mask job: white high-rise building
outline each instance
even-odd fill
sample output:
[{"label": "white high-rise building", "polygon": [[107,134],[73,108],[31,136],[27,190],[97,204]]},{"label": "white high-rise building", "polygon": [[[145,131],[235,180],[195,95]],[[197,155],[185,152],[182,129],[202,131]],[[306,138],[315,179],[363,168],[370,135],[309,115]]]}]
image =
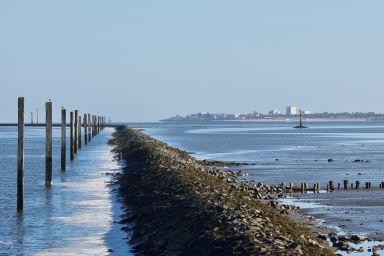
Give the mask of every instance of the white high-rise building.
[{"label": "white high-rise building", "polygon": [[292,106],[288,106],[286,109],[286,115],[294,115],[299,114],[299,112],[297,108],[298,107]]}]

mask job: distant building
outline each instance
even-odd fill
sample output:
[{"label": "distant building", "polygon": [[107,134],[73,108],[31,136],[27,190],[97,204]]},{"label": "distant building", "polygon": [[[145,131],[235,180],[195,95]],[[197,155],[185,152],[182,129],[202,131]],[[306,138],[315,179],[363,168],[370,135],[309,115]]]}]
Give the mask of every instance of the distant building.
[{"label": "distant building", "polygon": [[286,115],[294,115],[299,114],[299,112],[297,108],[297,107],[292,106],[288,106],[286,109]]},{"label": "distant building", "polygon": [[302,114],[306,115],[310,115],[311,113],[311,111],[309,110],[306,110],[302,111]]},{"label": "distant building", "polygon": [[269,115],[279,115],[282,113],[280,111],[276,109],[271,109],[273,110],[269,111]]}]

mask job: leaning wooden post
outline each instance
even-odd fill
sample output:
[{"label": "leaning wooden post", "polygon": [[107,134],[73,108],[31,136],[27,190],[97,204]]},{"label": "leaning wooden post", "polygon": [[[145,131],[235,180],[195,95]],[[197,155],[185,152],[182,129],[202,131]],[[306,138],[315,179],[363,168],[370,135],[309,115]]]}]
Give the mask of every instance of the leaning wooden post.
[{"label": "leaning wooden post", "polygon": [[81,134],[81,125],[82,127],[81,123],[82,125],[81,119],[81,115],[79,115],[78,120],[78,147],[80,150],[82,146],[81,143],[82,145]]},{"label": "leaning wooden post", "polygon": [[46,177],[45,182],[46,180],[46,186],[50,186],[52,181],[52,102],[48,101],[50,102],[46,102],[45,107],[46,105]]},{"label": "leaning wooden post", "polygon": [[75,110],[74,123],[74,153],[76,154],[78,150],[78,119],[79,121],[78,116],[78,110]]},{"label": "leaning wooden post", "polygon": [[19,97],[18,100],[18,145],[17,166],[17,210],[19,211],[23,210],[24,188],[24,97]]},{"label": "leaning wooden post", "polygon": [[87,145],[88,143],[88,134],[87,119],[87,114],[84,114],[83,120],[84,136],[84,144]]},{"label": "leaning wooden post", "polygon": [[74,112],[70,112],[70,160],[74,160],[75,153],[74,152]]},{"label": "leaning wooden post", "polygon": [[66,109],[63,108],[61,112],[61,169],[63,172],[66,168]]}]

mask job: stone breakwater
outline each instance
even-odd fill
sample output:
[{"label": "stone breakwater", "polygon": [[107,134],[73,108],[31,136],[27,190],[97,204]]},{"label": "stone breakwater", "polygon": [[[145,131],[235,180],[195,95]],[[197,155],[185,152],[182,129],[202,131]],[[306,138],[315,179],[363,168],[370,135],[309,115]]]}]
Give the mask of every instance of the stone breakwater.
[{"label": "stone breakwater", "polygon": [[[136,130],[125,128],[118,128],[110,142],[116,157],[120,157],[127,163],[124,172],[116,177],[120,185],[119,192],[123,202],[129,210],[123,217],[122,222],[126,224],[126,230],[132,233],[131,241],[137,254],[144,255],[334,255],[334,251],[305,225],[292,219],[289,207],[276,204],[272,199],[279,197],[282,192],[281,188],[259,184],[254,186],[235,179],[238,173],[208,168],[209,163],[203,163],[191,157],[185,152],[168,146]],[[218,167],[217,161],[213,166]]]}]

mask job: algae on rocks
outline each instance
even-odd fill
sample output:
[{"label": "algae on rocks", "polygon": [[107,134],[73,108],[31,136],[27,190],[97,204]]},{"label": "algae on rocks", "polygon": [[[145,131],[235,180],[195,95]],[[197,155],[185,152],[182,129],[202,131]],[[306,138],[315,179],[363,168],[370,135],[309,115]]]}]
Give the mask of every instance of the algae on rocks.
[{"label": "algae on rocks", "polygon": [[270,187],[246,185],[234,178],[230,172],[212,169],[190,156],[186,152],[168,146],[164,143],[154,139],[137,130],[125,128],[120,128],[114,133],[110,143],[116,156],[125,160],[126,166],[122,175],[118,177],[119,191],[122,199],[129,209],[125,215],[123,221],[132,232],[132,242],[135,252],[141,255],[334,255],[333,251],[307,227],[300,223],[293,220],[286,209],[268,200],[278,193],[278,189]]}]

